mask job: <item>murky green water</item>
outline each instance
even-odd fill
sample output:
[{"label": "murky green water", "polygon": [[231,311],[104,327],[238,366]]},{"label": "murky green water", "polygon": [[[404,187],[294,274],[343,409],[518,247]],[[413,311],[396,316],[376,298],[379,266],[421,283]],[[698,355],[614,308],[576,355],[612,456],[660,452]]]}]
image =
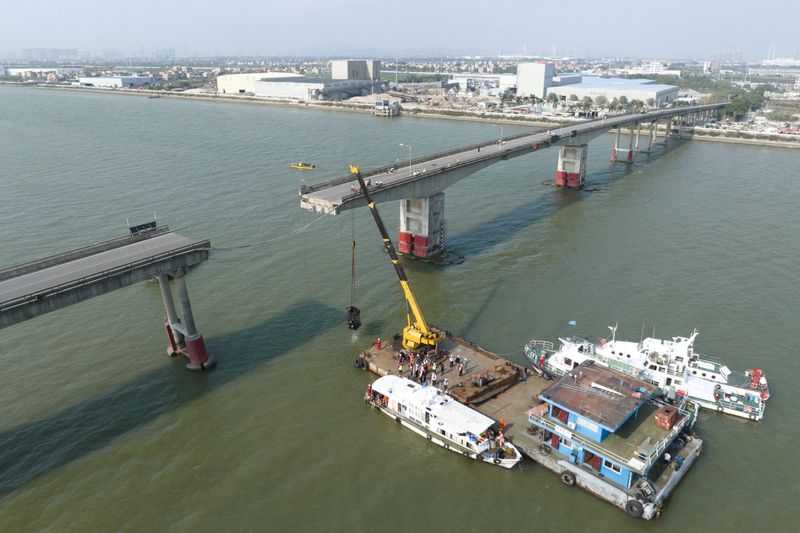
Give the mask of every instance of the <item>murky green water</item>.
[{"label": "murky green water", "polygon": [[[795,389],[800,376],[797,348],[800,195],[798,151],[700,142],[676,142],[631,166],[609,163],[611,136],[590,143],[588,180],[595,192],[562,191],[540,185],[555,174],[555,149],[494,165],[447,190],[448,243],[468,258],[462,265],[442,268],[413,263],[407,269],[429,319],[519,362],[525,341],[577,332],[600,334],[618,320],[621,338],[637,339],[643,322],[666,338],[700,328],[697,350],[725,358],[732,368],[764,367],[773,393],[762,425],[704,412],[696,428],[706,440],[705,451],[656,523],[644,524],[579,490],[562,485],[557,476],[527,461],[520,470],[505,471],[455,457],[365,408],[360,399],[369,376],[352,368],[353,357],[370,339],[397,331],[404,320],[401,294],[367,211],[322,219],[296,238],[273,240],[313,221],[317,215],[298,209],[300,178],[316,181],[342,175],[351,161],[367,168],[408,156],[402,142],[421,154],[498,136],[492,125],[251,106],[0,87],[0,265],[11,264],[124,233],[126,220],[146,222],[155,210],[160,221],[226,249],[255,242],[261,245],[217,251],[187,278],[197,322],[219,364],[212,373],[194,374],[164,355],[163,312],[157,285],[139,285],[0,331],[0,530],[488,531],[639,530],[727,531],[765,528],[791,530],[800,489],[794,443],[800,436]],[[366,323],[355,340],[346,328],[343,310],[349,303],[350,243],[354,230],[358,246],[358,301]],[[288,169],[289,161],[315,161],[319,170],[302,173]],[[389,227],[396,228],[397,204],[380,206]]]}]

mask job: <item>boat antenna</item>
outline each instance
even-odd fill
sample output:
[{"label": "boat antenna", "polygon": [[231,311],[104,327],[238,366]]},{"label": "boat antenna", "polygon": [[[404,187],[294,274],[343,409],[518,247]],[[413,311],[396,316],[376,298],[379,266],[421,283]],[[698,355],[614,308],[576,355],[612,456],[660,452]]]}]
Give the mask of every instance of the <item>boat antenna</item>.
[{"label": "boat antenna", "polygon": [[644,329],[645,325],[644,321],[643,321],[641,333],[640,340],[640,345],[641,345],[643,341]]}]

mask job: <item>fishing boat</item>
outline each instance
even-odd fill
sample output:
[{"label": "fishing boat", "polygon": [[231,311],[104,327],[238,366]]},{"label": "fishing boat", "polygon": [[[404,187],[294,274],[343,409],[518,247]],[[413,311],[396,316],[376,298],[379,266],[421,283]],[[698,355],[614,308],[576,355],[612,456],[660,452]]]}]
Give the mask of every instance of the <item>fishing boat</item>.
[{"label": "fishing boat", "polygon": [[289,166],[294,169],[301,170],[308,170],[313,169],[315,168],[315,164],[307,163],[308,162],[298,161],[300,162],[295,162],[290,164]]},{"label": "fishing boat", "polygon": [[421,385],[404,377],[389,374],[379,378],[368,387],[365,396],[365,401],[409,429],[437,445],[466,457],[497,465],[506,468],[511,468],[521,460],[521,454],[510,442],[506,441],[500,425],[492,419],[458,402],[434,386]]},{"label": "fishing boat", "polygon": [[605,338],[595,339],[583,336],[572,336],[559,338],[561,345],[557,351],[549,341],[533,340],[523,350],[536,371],[560,377],[588,359],[658,386],[667,398],[673,400],[678,396],[686,396],[701,406],[721,412],[757,421],[762,420],[769,393],[768,382],[762,369],[755,368],[744,371],[734,371],[718,360],[694,352],[693,345],[698,333],[696,329],[687,337],[674,337],[670,340],[648,337],[639,342],[621,341],[616,339],[617,326],[612,326],[610,340]]}]

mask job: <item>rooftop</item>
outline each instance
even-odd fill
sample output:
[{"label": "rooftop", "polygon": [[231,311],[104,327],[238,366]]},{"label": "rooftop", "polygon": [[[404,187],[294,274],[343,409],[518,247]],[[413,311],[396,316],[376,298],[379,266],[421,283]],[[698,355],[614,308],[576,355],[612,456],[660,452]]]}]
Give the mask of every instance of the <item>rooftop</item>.
[{"label": "rooftop", "polygon": [[625,90],[640,90],[657,91],[672,90],[677,88],[677,86],[662,84],[656,84],[653,80],[636,78],[624,78],[604,77],[589,75],[584,75],[579,86],[582,88],[589,88]]},{"label": "rooftop", "polygon": [[616,371],[591,364],[585,364],[577,367],[564,376],[560,380],[543,391],[540,397],[596,422],[612,431],[618,429],[630,416],[656,390],[656,386]]},{"label": "rooftop", "polygon": [[415,404],[428,411],[435,417],[446,420],[457,428],[467,431],[473,434],[478,435],[494,424],[494,420],[458,402],[435,387],[420,385],[409,379],[390,374],[377,379],[372,385],[374,391],[389,396],[406,405]]}]

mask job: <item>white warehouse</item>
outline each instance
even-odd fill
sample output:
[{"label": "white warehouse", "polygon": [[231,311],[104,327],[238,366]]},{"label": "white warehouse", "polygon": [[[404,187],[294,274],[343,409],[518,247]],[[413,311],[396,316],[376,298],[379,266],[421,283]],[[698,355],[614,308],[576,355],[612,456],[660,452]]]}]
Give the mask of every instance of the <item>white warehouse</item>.
[{"label": "white warehouse", "polygon": [[79,84],[82,86],[91,87],[114,88],[132,88],[150,85],[154,82],[153,78],[148,76],[101,76],[99,77],[79,77]]},{"label": "white warehouse", "polygon": [[591,76],[584,76],[579,83],[574,83],[563,85],[554,85],[547,88],[547,94],[553,93],[564,99],[569,99],[571,95],[575,95],[580,100],[587,96],[594,99],[602,95],[610,101],[616,98],[626,97],[629,101],[638,100],[645,102],[652,98],[656,106],[672,102],[678,97],[679,87],[671,85],[658,84],[651,80],[643,79],[606,78]]},{"label": "white warehouse", "polygon": [[367,95],[375,83],[370,80],[355,80],[351,79],[337,80],[322,78],[296,77],[286,77],[282,78],[271,78],[255,81],[255,95],[261,97],[306,100],[341,100],[354,96]]},{"label": "white warehouse", "polygon": [[279,78],[302,77],[302,75],[293,73],[283,72],[250,72],[246,73],[241,73],[221,75],[216,77],[217,91],[220,94],[255,94],[255,86],[256,82],[262,79],[273,78]]}]

